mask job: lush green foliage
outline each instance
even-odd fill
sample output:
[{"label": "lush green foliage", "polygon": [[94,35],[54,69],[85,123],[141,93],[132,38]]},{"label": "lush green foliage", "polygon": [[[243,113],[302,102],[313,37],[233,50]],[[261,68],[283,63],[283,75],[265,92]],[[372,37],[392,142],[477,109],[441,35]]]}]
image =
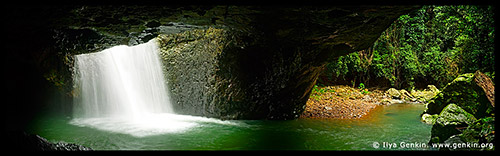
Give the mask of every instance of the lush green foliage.
[{"label": "lush green foliage", "polygon": [[324,95],[324,93],[329,92],[333,93],[336,92],[335,90],[327,88],[323,88],[325,87],[321,85],[320,86],[316,85],[315,84],[311,92],[310,97],[311,98],[313,98],[317,100],[320,100],[322,95]]},{"label": "lush green foliage", "polygon": [[363,83],[359,83],[359,87],[358,88],[362,94],[369,94],[370,92],[366,89],[364,84]]},{"label": "lush green foliage", "polygon": [[324,74],[332,81],[349,81],[354,88],[356,83],[363,83],[368,85],[370,81],[381,82],[378,80],[384,80],[393,87],[400,88],[411,88],[420,83],[423,87],[427,84],[434,84],[441,88],[460,74],[479,70],[494,77],[495,68],[494,43],[495,32],[494,27],[494,7],[490,6],[426,6],[410,14],[401,16],[382,34],[372,47],[340,57],[335,61],[328,64]]}]

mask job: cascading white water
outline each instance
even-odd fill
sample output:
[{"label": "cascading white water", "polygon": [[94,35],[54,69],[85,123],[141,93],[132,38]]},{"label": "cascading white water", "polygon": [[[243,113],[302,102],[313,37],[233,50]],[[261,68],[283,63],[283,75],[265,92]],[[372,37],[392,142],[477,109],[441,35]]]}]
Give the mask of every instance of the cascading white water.
[{"label": "cascading white water", "polygon": [[118,116],[133,119],[139,118],[145,114],[150,113],[173,113],[164,79],[160,60],[158,56],[158,46],[156,40],[152,40],[146,43],[130,47],[123,45],[110,48],[96,53],[84,54],[75,56],[75,82],[80,87],[81,101],[76,105],[75,109],[81,117],[101,117]]},{"label": "cascading white water", "polygon": [[220,120],[201,117],[182,115],[176,115],[173,110],[169,98],[168,89],[165,81],[161,62],[159,56],[159,49],[157,41],[154,39],[146,43],[130,47],[125,45],[117,46],[95,53],[75,55],[74,78],[75,90],[80,93],[78,98],[74,99],[74,117],[69,123],[79,126],[84,126],[109,131],[128,134],[140,137],[152,135],[183,131],[187,129],[198,125],[197,122],[205,122],[228,123]]}]

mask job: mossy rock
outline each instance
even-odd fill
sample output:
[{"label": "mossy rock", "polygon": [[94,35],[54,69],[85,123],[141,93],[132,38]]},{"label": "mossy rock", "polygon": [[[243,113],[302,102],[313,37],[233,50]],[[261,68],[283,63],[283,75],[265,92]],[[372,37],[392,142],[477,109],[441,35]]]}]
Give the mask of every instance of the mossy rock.
[{"label": "mossy rock", "polygon": [[[479,151],[488,150],[493,151],[495,150],[494,145],[494,137],[495,139],[494,130],[494,117],[486,117],[474,121],[474,122],[468,124],[468,127],[464,129],[461,127],[457,128],[461,133],[453,135],[443,142],[447,144],[454,145],[452,144],[459,145],[457,144],[466,145],[459,148],[452,146],[448,148],[442,148],[439,150],[464,150],[471,151],[469,150]],[[438,137],[434,137],[433,140],[438,142],[439,138]],[[474,146],[479,145],[481,146]]]},{"label": "mossy rock", "polygon": [[431,139],[430,143],[442,143],[447,140],[452,136],[461,133],[461,129],[465,129],[470,124],[477,120],[473,115],[469,113],[456,104],[448,104],[439,115],[436,120],[431,130]]},{"label": "mossy rock", "polygon": [[490,143],[494,142],[495,134],[494,136],[495,126],[495,118],[493,117],[486,117],[477,120],[469,125],[463,132],[463,133],[459,135],[462,141],[466,142],[481,143]]},{"label": "mossy rock", "polygon": [[423,114],[421,118],[422,121],[427,124],[431,124],[431,125],[435,123],[436,119],[440,116],[437,114],[432,114],[434,115],[427,114]]},{"label": "mossy rock", "polygon": [[426,89],[422,90],[411,90],[411,95],[419,101],[426,102],[428,102],[435,96],[440,92],[434,85],[428,85]]},{"label": "mossy rock", "polygon": [[388,89],[385,93],[391,97],[391,98],[395,99],[399,99],[401,98],[401,94],[398,90],[394,88],[389,88],[391,89]]},{"label": "mossy rock", "polygon": [[409,92],[404,89],[401,89],[400,91],[399,89],[400,97],[402,100],[411,101],[416,101],[415,97],[409,93]]},{"label": "mossy rock", "polygon": [[467,73],[458,76],[458,77],[444,87],[441,92],[440,92],[430,100],[426,107],[427,107],[423,114],[437,114],[441,112],[445,106],[451,103],[454,103],[473,115],[477,118],[481,118],[492,112],[493,108],[490,104],[484,92],[474,81],[474,73]]}]

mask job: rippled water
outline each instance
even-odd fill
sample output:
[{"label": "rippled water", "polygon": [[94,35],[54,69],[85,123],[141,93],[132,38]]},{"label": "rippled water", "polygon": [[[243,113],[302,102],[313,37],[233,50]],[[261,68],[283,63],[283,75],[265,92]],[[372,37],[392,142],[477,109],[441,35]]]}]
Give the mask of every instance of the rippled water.
[{"label": "rippled water", "polygon": [[[80,144],[90,147],[96,150],[268,150],[394,150],[429,150],[420,146],[405,147],[409,145],[426,144],[430,137],[431,126],[423,123],[419,120],[419,115],[425,107],[421,104],[395,104],[388,106],[379,106],[369,115],[361,119],[349,120],[301,119],[286,121],[252,120],[234,120],[224,121],[202,117],[186,116],[181,116],[182,120],[176,120],[170,121],[186,124],[183,130],[169,131],[155,131],[156,128],[167,125],[151,125],[152,129],[142,130],[134,129],[134,122],[124,121],[117,121],[102,119],[74,119],[52,115],[41,116],[32,124],[32,132],[46,138],[51,141],[62,141]],[[109,130],[91,126],[96,124],[95,122],[102,122],[97,124],[114,124],[124,122],[129,124],[119,124]]]}]

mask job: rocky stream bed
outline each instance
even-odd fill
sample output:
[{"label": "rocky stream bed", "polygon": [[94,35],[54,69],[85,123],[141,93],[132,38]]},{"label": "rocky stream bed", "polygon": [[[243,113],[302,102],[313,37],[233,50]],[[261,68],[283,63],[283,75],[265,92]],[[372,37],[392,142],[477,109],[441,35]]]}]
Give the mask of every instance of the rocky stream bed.
[{"label": "rocky stream bed", "polygon": [[320,87],[316,86],[307,102],[305,110],[301,115],[301,118],[324,118],[347,119],[351,119],[360,118],[366,115],[375,108],[380,105],[390,105],[390,104],[406,102],[411,103],[424,103],[429,100],[440,91],[433,85],[429,85],[427,89],[419,90],[413,90],[409,92],[403,89],[399,90],[392,88],[381,88],[377,87],[369,88],[358,88],[342,85],[336,85],[334,86],[326,86]]}]

